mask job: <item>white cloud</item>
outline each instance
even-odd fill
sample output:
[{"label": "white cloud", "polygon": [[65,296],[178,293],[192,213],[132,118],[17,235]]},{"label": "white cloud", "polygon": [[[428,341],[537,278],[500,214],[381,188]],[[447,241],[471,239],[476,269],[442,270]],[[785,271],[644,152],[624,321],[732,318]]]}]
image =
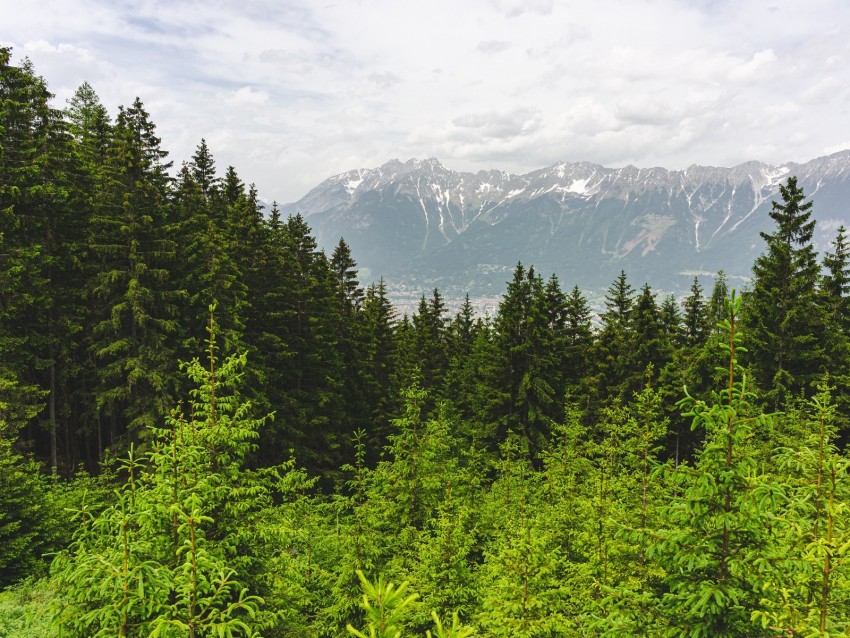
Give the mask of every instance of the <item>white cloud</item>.
[{"label": "white cloud", "polygon": [[110,111],[141,96],[176,163],[189,157],[202,136],[206,138],[221,169],[231,164],[267,198],[292,202],[329,174],[399,158],[437,156],[449,167],[467,170],[486,168],[526,171],[561,160],[588,160],[610,165],[660,165],[676,168],[694,164],[733,165],[752,158],[771,162],[804,161],[836,147],[847,137],[847,94],[850,83],[850,6],[838,0],[812,0],[803,12],[790,0],[717,1],[689,0],[598,0],[593,3],[569,3],[551,0],[472,0],[468,2],[401,0],[328,4],[297,0],[243,3],[151,0],[130,3],[95,0],[54,0],[20,11],[15,0],[0,0],[0,40],[13,43],[16,59],[28,55],[61,104],[83,80],[91,82]]},{"label": "white cloud", "polygon": [[740,65],[733,69],[731,75],[737,79],[752,79],[755,75],[765,72],[773,63],[778,60],[772,49],[766,49],[761,51],[756,52],[749,61]]},{"label": "white cloud", "polygon": [[511,48],[510,42],[503,40],[486,40],[478,43],[476,48],[481,52],[485,54],[493,54],[501,52]]},{"label": "white cloud", "polygon": [[27,54],[34,53],[56,53],[66,55],[75,55],[85,57],[89,57],[89,52],[84,48],[66,43],[61,43],[57,45],[52,44],[46,40],[39,40],[28,42],[23,45],[23,49]]},{"label": "white cloud", "polygon": [[254,106],[266,104],[269,100],[269,95],[263,91],[258,91],[248,86],[246,86],[232,92],[225,97],[224,102],[232,107]]}]

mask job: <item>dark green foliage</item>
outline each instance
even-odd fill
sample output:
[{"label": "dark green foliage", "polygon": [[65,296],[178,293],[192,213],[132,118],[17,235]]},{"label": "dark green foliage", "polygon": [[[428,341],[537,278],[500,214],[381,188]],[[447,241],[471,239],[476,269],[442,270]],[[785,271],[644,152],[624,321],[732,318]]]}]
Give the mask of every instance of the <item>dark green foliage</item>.
[{"label": "dark green foliage", "polygon": [[833,244],[833,252],[824,254],[823,263],[824,271],[820,286],[820,295],[826,317],[826,329],[823,336],[823,345],[829,364],[829,373],[836,391],[834,395],[842,430],[846,430],[847,425],[850,421],[850,255],[848,251],[846,229],[840,226]]},{"label": "dark green foliage", "polygon": [[590,373],[591,354],[593,345],[592,312],[586,299],[576,285],[567,297],[565,305],[565,357],[564,364],[569,386],[572,392],[577,392],[586,381]]},{"label": "dark green foliage", "polygon": [[759,256],[754,265],[752,290],[746,297],[744,324],[752,351],[748,360],[754,365],[757,384],[763,388],[771,405],[777,407],[790,397],[808,389],[822,371],[826,358],[823,346],[825,314],[816,290],[820,275],[812,240],[816,222],[811,217],[812,201],[805,202],[805,195],[793,176],[780,187],[782,203],[774,201],[770,216],[777,223],[774,233],[761,233],[767,244],[766,252]]},{"label": "dark green foliage", "polygon": [[[660,311],[656,303],[654,294],[647,283],[642,289],[636,301],[632,319],[632,328],[635,341],[631,350],[634,361],[632,365],[633,375],[642,372],[651,366],[655,369],[662,369],[672,355],[673,345],[668,336],[668,331],[662,322]],[[640,382],[638,376],[633,385],[627,389],[632,392],[639,390]]]},{"label": "dark green foliage", "polygon": [[545,287],[541,277],[531,268],[527,270],[518,263],[494,323],[495,366],[490,381],[491,389],[495,391],[493,410],[489,419],[498,424],[498,437],[501,441],[510,430],[527,438],[529,455],[536,458],[548,434],[552,421],[561,419],[565,386],[562,376],[564,351],[567,346],[567,314],[566,301],[556,278],[551,279]]},{"label": "dark green foliage", "polygon": [[[86,202],[83,192],[75,187],[78,165],[60,112],[48,106],[51,96],[43,80],[35,75],[28,61],[18,67],[11,64],[11,50],[0,47],[0,244],[0,375],[16,379],[19,390],[40,387],[48,391],[45,398],[46,412],[42,417],[48,436],[51,463],[55,468],[59,461],[60,435],[65,434],[64,457],[73,456],[67,422],[60,425],[60,393],[68,398],[74,393],[66,384],[68,378],[60,366],[72,359],[73,337],[80,331],[82,286],[80,263],[85,227]],[[40,439],[40,431],[29,434]]]},{"label": "dark green foliage", "polygon": [[395,319],[395,312],[387,296],[385,283],[382,279],[378,284],[373,284],[367,288],[360,317],[362,322],[364,359],[361,363],[364,387],[364,403],[368,411],[366,415],[375,450],[379,450],[386,444],[390,425],[390,419],[397,413],[396,398],[390,391],[394,374],[397,351],[396,335],[393,330]]},{"label": "dark green foliage", "polygon": [[[683,300],[684,318],[684,331],[685,343],[690,346],[698,345],[703,343],[707,335],[709,327],[709,318],[706,311],[706,303],[702,293],[702,289],[696,276],[690,290],[690,295]],[[723,293],[725,298],[725,290]]]},{"label": "dark green foliage", "polygon": [[177,331],[177,302],[180,296],[174,288],[168,268],[174,256],[175,241],[168,237],[166,211],[167,163],[153,124],[139,99],[131,107],[120,110],[106,160],[107,181],[92,218],[91,243],[94,259],[94,272],[91,279],[91,294],[95,304],[91,351],[97,362],[97,386],[95,390],[96,418],[109,423],[110,441],[128,431],[134,437],[164,418],[175,389],[173,350]]},{"label": "dark green foliage", "polygon": [[413,366],[411,378],[407,379],[408,383],[417,383],[432,396],[436,395],[447,369],[449,360],[446,308],[445,303],[438,290],[434,289],[429,299],[422,295],[417,311],[411,318],[412,328],[412,340],[409,344],[412,348],[410,355]]},{"label": "dark green foliage", "polygon": [[714,331],[720,322],[722,322],[724,317],[724,305],[729,293],[727,277],[724,271],[720,270],[717,274],[710,298],[708,302],[707,315],[706,320],[710,330]]},{"label": "dark green foliage", "polygon": [[622,272],[609,288],[605,297],[605,310],[601,317],[601,328],[597,338],[595,353],[595,364],[597,372],[599,395],[603,398],[623,396],[626,392],[622,386],[631,371],[629,351],[632,343],[631,316],[634,300],[634,290],[628,282],[626,273]]},{"label": "dark green foliage", "polygon": [[676,348],[681,347],[685,337],[685,328],[681,311],[677,300],[675,296],[671,294],[666,296],[662,301],[659,311],[662,330],[669,345]]}]

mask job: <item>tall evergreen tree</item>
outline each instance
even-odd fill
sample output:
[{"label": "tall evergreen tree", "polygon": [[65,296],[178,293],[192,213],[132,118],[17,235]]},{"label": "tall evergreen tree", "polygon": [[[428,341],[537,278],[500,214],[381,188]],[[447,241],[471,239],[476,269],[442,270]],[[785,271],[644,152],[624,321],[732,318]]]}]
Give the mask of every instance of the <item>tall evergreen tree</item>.
[{"label": "tall evergreen tree", "polygon": [[572,400],[577,400],[579,391],[590,392],[588,385],[588,378],[591,374],[591,356],[593,344],[592,313],[589,303],[578,287],[574,286],[567,298],[565,304],[565,356],[564,365],[568,389],[574,395]]},{"label": "tall evergreen tree", "polygon": [[435,287],[430,298],[422,296],[416,313],[412,317],[412,324],[414,329],[415,357],[417,373],[419,382],[430,398],[429,407],[442,385],[448,365],[449,356],[447,338],[447,328],[446,305],[439,291]]},{"label": "tall evergreen tree", "polygon": [[347,422],[342,428],[352,432],[368,427],[371,423],[370,415],[371,407],[366,401],[366,351],[364,347],[365,333],[364,324],[362,316],[364,292],[357,278],[357,265],[346,242],[341,237],[332,254],[330,262],[330,270],[336,301],[337,345],[344,373],[341,380],[343,407]]},{"label": "tall evergreen tree", "polygon": [[758,257],[753,267],[752,291],[745,297],[744,324],[750,344],[749,360],[755,367],[756,378],[772,406],[778,407],[790,396],[809,389],[825,362],[823,343],[825,316],[816,292],[820,273],[812,240],[816,222],[811,217],[812,201],[805,202],[805,196],[795,177],[790,177],[786,184],[780,185],[781,202],[774,201],[769,215],[777,225],[773,233],[760,233],[767,244],[766,252]]},{"label": "tall evergreen tree", "polygon": [[669,344],[674,347],[680,347],[684,340],[684,324],[682,314],[677,300],[674,295],[670,294],[665,296],[659,309],[659,317],[661,322],[662,330]]},{"label": "tall evergreen tree", "polygon": [[728,279],[724,270],[720,270],[717,274],[708,303],[707,312],[707,320],[709,332],[717,332],[717,324],[721,322],[724,318],[724,304],[729,295]]},{"label": "tall evergreen tree", "polygon": [[372,444],[369,449],[374,453],[380,451],[387,442],[390,431],[390,420],[398,415],[398,406],[399,396],[392,393],[392,381],[395,377],[394,369],[397,353],[396,336],[394,332],[395,312],[388,298],[385,281],[381,278],[377,284],[372,284],[367,288],[362,307],[363,345],[365,352],[365,359],[363,363],[364,389],[364,401],[369,410],[368,431]]},{"label": "tall evergreen tree", "polygon": [[608,289],[605,298],[605,310],[601,316],[601,328],[597,337],[596,353],[597,387],[600,398],[615,397],[627,392],[623,382],[629,376],[631,363],[631,354],[633,332],[631,319],[634,305],[634,291],[624,270],[619,275]]},{"label": "tall evergreen tree", "polygon": [[850,253],[848,249],[846,230],[841,226],[833,243],[833,251],[824,255],[823,262],[824,271],[820,286],[820,293],[826,316],[827,327],[824,337],[824,343],[830,376],[835,387],[835,401],[838,411],[838,419],[843,429],[850,420],[850,352]]},{"label": "tall evergreen tree", "polygon": [[447,332],[448,366],[441,393],[441,397],[448,400],[459,412],[463,420],[468,421],[473,418],[475,411],[473,404],[481,378],[480,367],[481,363],[476,356],[475,345],[479,332],[484,329],[483,321],[475,319],[475,313],[468,293],[463,304],[448,327]]},{"label": "tall evergreen tree", "polygon": [[[494,323],[495,339],[499,352],[494,388],[501,403],[497,413],[493,415],[500,427],[499,440],[503,440],[509,430],[527,439],[529,453],[536,458],[548,433],[553,419],[559,419],[562,406],[563,388],[553,387],[551,377],[560,353],[549,321],[554,315],[562,316],[563,307],[547,310],[547,293],[541,277],[531,267],[526,271],[521,262],[515,269],[513,279],[509,283]],[[549,298],[559,297],[558,290],[550,290]]]},{"label": "tall evergreen tree", "polygon": [[107,110],[90,84],[84,82],[69,100],[65,112],[66,119],[68,120],[69,130],[75,141],[76,152],[81,158],[83,166],[87,168],[91,178],[102,175],[102,168],[105,164],[112,133],[111,121]]},{"label": "tall evergreen tree", "polygon": [[[233,247],[235,243],[223,221],[226,216],[221,199],[206,194],[198,180],[198,169],[192,164],[182,166],[178,176],[172,203],[172,215],[176,222],[175,229],[182,239],[177,245],[173,276],[188,298],[181,313],[183,320],[183,355],[186,359],[202,345],[205,337],[199,327],[204,325],[210,305],[216,304],[220,339],[226,348],[233,351],[243,351],[243,340],[248,291],[235,257]],[[205,149],[204,157],[208,167],[212,162],[211,155]],[[204,178],[211,182],[211,174]],[[196,156],[203,150],[199,149]]]},{"label": "tall evergreen tree", "polygon": [[846,335],[850,337],[850,248],[845,227],[843,225],[838,228],[836,238],[832,243],[833,251],[825,254],[823,260],[824,273],[822,278],[820,287],[828,316],[835,323],[835,327]]},{"label": "tall evergreen tree", "polygon": [[632,376],[631,389],[634,392],[639,390],[642,384],[642,378],[648,366],[652,366],[654,370],[661,370],[671,355],[672,349],[662,324],[659,309],[655,301],[655,296],[649,285],[644,284],[636,301],[631,320],[634,337],[634,344],[631,350],[633,358],[630,371]]},{"label": "tall evergreen tree", "polygon": [[276,373],[285,395],[283,405],[276,408],[278,423],[286,428],[288,442],[295,447],[299,459],[313,470],[326,470],[338,466],[343,444],[351,436],[342,416],[342,362],[338,348],[338,306],[334,291],[335,284],[328,258],[319,250],[309,227],[300,214],[289,218],[282,228],[283,270],[278,285],[285,285],[280,300],[281,337],[292,354],[286,367]]},{"label": "tall evergreen tree", "polygon": [[[0,47],[0,131],[3,145],[0,149],[0,243],[4,246],[0,255],[0,373],[14,377],[18,388],[41,386],[47,390],[47,411],[43,416],[52,466],[57,467],[60,443],[68,452],[74,443],[68,411],[63,409],[62,398],[72,394],[67,384],[71,376],[75,338],[80,334],[83,313],[81,267],[87,211],[87,201],[75,182],[80,173],[79,163],[60,111],[49,106],[50,94],[44,81],[35,74],[28,61],[17,67],[11,63],[11,49]],[[41,432],[37,429],[29,431],[33,438],[41,439]]]},{"label": "tall evergreen tree", "polygon": [[168,268],[174,258],[175,242],[169,238],[166,204],[169,186],[167,152],[161,149],[155,128],[138,97],[131,107],[120,109],[107,159],[108,182],[93,216],[91,244],[96,264],[91,283],[91,292],[96,303],[92,350],[99,363],[96,402],[97,416],[108,424],[111,439],[129,429],[134,434],[159,421],[166,413],[175,389],[174,350],[177,327],[177,297]]},{"label": "tall evergreen tree", "polygon": [[214,160],[205,139],[202,139],[195,152],[190,163],[190,170],[204,197],[209,197],[214,193],[217,188],[219,181],[216,175]]},{"label": "tall evergreen tree", "polygon": [[684,323],[686,344],[692,346],[702,343],[705,339],[708,327],[708,317],[706,305],[698,278],[695,277],[690,289],[690,295],[684,299],[683,303],[684,313]]},{"label": "tall evergreen tree", "polygon": [[656,532],[647,554],[657,560],[666,572],[664,587],[659,593],[656,617],[663,626],[654,630],[658,635],[708,637],[764,636],[755,623],[755,613],[773,593],[760,585],[770,568],[770,557],[775,556],[775,537],[770,533],[777,505],[782,499],[782,489],[758,473],[752,443],[756,430],[768,427],[767,418],[751,406],[753,398],[737,358],[742,342],[738,321],[741,303],[733,293],[727,304],[727,317],[723,324],[727,340],[722,346],[727,357],[727,377],[723,391],[713,392],[710,403],[687,396],[680,404],[694,421],[705,428],[707,438],[694,469],[680,468],[675,475],[684,479],[684,491],[662,510],[666,524]]}]

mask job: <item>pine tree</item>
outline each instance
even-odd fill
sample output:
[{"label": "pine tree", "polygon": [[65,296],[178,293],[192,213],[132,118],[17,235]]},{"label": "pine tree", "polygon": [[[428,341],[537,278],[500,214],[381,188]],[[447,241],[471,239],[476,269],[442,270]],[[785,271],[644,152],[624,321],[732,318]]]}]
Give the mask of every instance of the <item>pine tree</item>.
[{"label": "pine tree", "polygon": [[716,331],[717,325],[723,321],[724,317],[724,304],[729,295],[728,280],[725,272],[721,269],[717,274],[708,303],[707,314],[707,321],[710,331]]},{"label": "pine tree", "polygon": [[481,319],[476,320],[474,310],[468,294],[467,293],[463,304],[448,327],[447,334],[448,366],[440,396],[451,404],[457,410],[463,421],[471,421],[475,416],[474,398],[482,378],[480,367],[482,363],[476,355],[475,346],[480,331],[484,329],[484,323]]},{"label": "pine tree", "polygon": [[273,565],[267,542],[278,539],[272,503],[281,484],[302,481],[285,467],[275,468],[273,475],[250,471],[244,466],[264,420],[251,417],[251,406],[240,399],[237,387],[246,360],[244,355],[219,360],[211,321],[208,359],[203,365],[198,358],[183,367],[194,385],[187,415],[182,408],[173,411],[165,426],[151,426],[149,451],[139,457],[132,448],[119,467],[123,482],[103,509],[80,503],[74,517],[78,524],[71,547],[55,556],[51,572],[61,595],[55,601],[54,629],[66,636],[184,635],[189,636],[258,636],[257,630],[273,617],[261,609],[265,601],[248,590],[264,585],[264,572]]},{"label": "pine tree", "polygon": [[649,285],[644,284],[636,301],[631,317],[631,328],[634,341],[630,353],[631,360],[628,372],[630,376],[627,380],[628,396],[640,389],[643,384],[643,379],[646,369],[651,365],[655,371],[662,369],[671,356],[672,348],[662,324],[659,310],[655,300],[655,296]]},{"label": "pine tree", "polygon": [[371,423],[370,412],[373,406],[366,402],[367,384],[366,373],[365,328],[362,315],[364,296],[364,291],[357,278],[357,265],[346,242],[341,237],[331,256],[330,267],[337,307],[337,348],[340,354],[342,368],[345,372],[342,378],[342,395],[343,409],[347,420],[346,429],[354,431],[367,427]]},{"label": "pine tree", "polygon": [[765,597],[766,608],[757,615],[763,626],[777,627],[789,635],[821,636],[842,635],[850,628],[850,614],[847,607],[850,578],[847,567],[850,556],[850,528],[846,525],[850,490],[847,471],[849,462],[840,454],[836,445],[835,405],[832,401],[833,388],[823,381],[816,396],[810,400],[803,411],[793,415],[803,426],[787,447],[779,448],[773,460],[788,490],[788,496],[780,521],[779,535],[784,545],[774,565],[774,571],[765,588],[771,595]]},{"label": "pine tree", "polygon": [[50,549],[47,545],[44,532],[48,526],[48,518],[51,514],[46,486],[38,464],[15,451],[12,444],[18,437],[18,430],[39,412],[44,392],[32,397],[25,396],[26,389],[21,388],[0,370],[0,484],[3,488],[0,492],[0,544],[3,548],[0,558],[0,591],[31,574],[36,573],[40,563],[42,554]]},{"label": "pine tree", "polygon": [[593,344],[592,313],[588,301],[576,285],[566,298],[565,311],[565,352],[564,367],[567,377],[567,390],[574,395],[574,400],[578,400],[580,393],[589,393],[588,378],[591,374],[591,356]]},{"label": "pine tree", "polygon": [[412,317],[412,324],[414,332],[414,354],[417,376],[422,388],[432,397],[431,403],[442,386],[448,365],[449,356],[447,338],[447,322],[445,302],[438,289],[433,289],[430,299],[422,296],[416,313]]},{"label": "pine tree", "polygon": [[633,324],[631,320],[634,303],[634,290],[628,282],[625,270],[621,273],[608,289],[605,298],[605,311],[601,316],[601,328],[597,336],[595,361],[598,378],[597,389],[599,396],[604,399],[610,397],[627,397],[627,381],[632,371]]},{"label": "pine tree", "polygon": [[754,623],[754,613],[762,609],[762,585],[770,568],[769,558],[775,555],[775,540],[770,531],[783,495],[781,486],[759,475],[751,445],[755,429],[769,428],[768,419],[752,407],[753,397],[737,357],[743,343],[739,329],[740,300],[733,292],[727,306],[727,318],[723,324],[727,337],[724,347],[727,357],[726,387],[720,392],[714,392],[710,403],[687,396],[680,404],[693,419],[693,427],[705,427],[706,442],[693,469],[680,466],[674,475],[684,479],[683,489],[668,507],[663,508],[664,527],[657,531],[647,553],[666,573],[664,589],[659,593],[658,610],[663,635],[703,637],[760,635]]},{"label": "pine tree", "polygon": [[548,433],[552,419],[559,420],[563,396],[561,388],[553,387],[550,372],[556,368],[560,353],[549,323],[545,286],[531,266],[527,272],[520,262],[515,269],[513,279],[509,284],[494,323],[495,341],[499,354],[493,370],[496,374],[491,386],[496,392],[494,399],[500,402],[494,415],[500,431],[498,439],[503,441],[508,431],[523,435],[528,442],[529,453],[536,458]]},{"label": "pine tree", "polygon": [[219,180],[216,176],[215,163],[205,139],[202,139],[193,155],[189,166],[193,177],[200,189],[202,195],[206,198],[210,197],[215,194],[219,184]]},{"label": "pine tree", "polygon": [[820,295],[826,316],[826,328],[824,336],[824,347],[832,382],[836,389],[835,400],[839,414],[838,418],[846,424],[850,419],[850,404],[848,400],[850,385],[850,253],[848,249],[846,231],[841,225],[832,244],[833,252],[825,254],[823,260],[824,271],[820,285]]},{"label": "pine tree", "polygon": [[127,429],[135,435],[164,417],[174,391],[173,358],[177,327],[177,294],[174,289],[168,268],[173,259],[175,242],[168,237],[166,207],[169,179],[165,170],[169,167],[152,123],[140,100],[136,99],[132,106],[120,110],[107,159],[109,179],[92,221],[91,245],[96,261],[96,270],[89,285],[96,305],[91,349],[99,362],[96,407],[98,417],[109,424],[111,441]]},{"label": "pine tree", "polygon": [[90,179],[96,181],[102,177],[102,169],[105,164],[112,135],[112,128],[108,112],[91,85],[85,81],[69,100],[65,112],[69,125],[69,131],[74,139],[77,152],[81,158],[81,162],[88,171]]},{"label": "pine tree", "polygon": [[190,163],[182,167],[178,175],[172,207],[176,225],[175,230],[182,239],[177,246],[174,277],[187,296],[187,307],[183,312],[186,331],[183,341],[183,350],[187,356],[203,344],[205,337],[196,327],[202,326],[210,304],[216,304],[218,311],[219,338],[227,349],[235,351],[243,350],[248,297],[248,288],[233,250],[234,246],[241,243],[240,239],[232,236],[227,221],[230,214],[224,201],[218,194],[214,160],[203,139]]},{"label": "pine tree", "polygon": [[[81,330],[83,307],[81,288],[83,243],[87,220],[86,199],[74,183],[81,171],[60,111],[49,106],[51,96],[44,81],[36,76],[28,60],[20,66],[11,65],[11,49],[0,47],[0,129],[3,141],[0,156],[0,350],[0,373],[14,377],[18,388],[39,387],[48,390],[43,424],[49,440],[47,446],[53,468],[58,466],[60,444],[70,455],[74,434],[61,401],[73,393],[67,383],[75,371],[72,363],[75,340]],[[30,430],[33,438],[41,439],[40,430]]]},{"label": "pine tree", "polygon": [[749,359],[754,365],[758,385],[766,391],[766,397],[772,406],[779,407],[788,397],[809,389],[825,362],[823,343],[825,317],[817,292],[819,270],[812,241],[815,225],[811,215],[812,201],[805,202],[805,196],[795,177],[790,177],[785,185],[780,185],[781,202],[774,201],[770,216],[777,223],[774,233],[760,233],[767,244],[766,252],[758,257],[753,267],[752,292],[746,296],[744,327],[749,336],[750,351]]},{"label": "pine tree", "polygon": [[680,347],[684,341],[684,323],[678,302],[675,296],[671,294],[664,297],[659,310],[659,317],[661,324],[663,333],[669,345],[674,348]]},{"label": "pine tree", "polygon": [[[70,191],[77,193],[75,224],[82,236],[79,241],[81,247],[80,256],[72,262],[77,283],[64,284],[65,290],[75,290],[78,300],[65,299],[65,308],[74,310],[76,334],[65,342],[70,351],[63,359],[59,374],[63,403],[57,411],[60,416],[74,424],[78,441],[82,444],[88,467],[94,471],[102,455],[105,444],[101,421],[93,407],[98,384],[97,362],[91,351],[93,326],[95,320],[88,284],[99,267],[98,258],[90,248],[92,237],[91,221],[97,208],[106,196],[110,178],[107,161],[114,130],[109,114],[92,87],[84,82],[68,101],[64,114],[71,140],[71,152],[74,159],[74,188]],[[66,451],[70,463],[75,464],[73,450]]]},{"label": "pine tree", "polygon": [[392,394],[392,382],[395,377],[394,367],[397,354],[396,337],[394,333],[395,312],[387,296],[385,281],[381,279],[377,284],[370,285],[367,289],[363,304],[362,314],[364,337],[365,360],[364,364],[364,402],[370,408],[368,433],[373,451],[379,451],[386,445],[390,431],[390,420],[398,414],[398,396]]},{"label": "pine tree", "polygon": [[337,296],[340,302],[341,315],[346,321],[353,322],[354,317],[360,309],[364,296],[364,292],[357,278],[358,271],[356,262],[352,256],[350,248],[341,237],[331,256],[331,267],[336,285]]},{"label": "pine tree", "polygon": [[685,343],[690,346],[701,344],[707,336],[708,326],[708,318],[706,304],[702,294],[702,288],[699,283],[699,279],[695,277],[690,289],[690,295],[683,300],[684,315]]},{"label": "pine tree", "polygon": [[275,428],[268,435],[280,438],[265,441],[264,448],[294,447],[298,458],[312,469],[326,471],[339,465],[344,443],[352,431],[343,419],[342,384],[342,361],[338,348],[339,315],[333,274],[327,256],[318,249],[309,227],[299,214],[287,220],[275,237],[269,254],[275,261],[265,276],[273,276],[260,303],[268,314],[255,316],[256,328],[273,349],[257,352],[265,364],[266,373],[276,386],[268,395],[277,417]]}]

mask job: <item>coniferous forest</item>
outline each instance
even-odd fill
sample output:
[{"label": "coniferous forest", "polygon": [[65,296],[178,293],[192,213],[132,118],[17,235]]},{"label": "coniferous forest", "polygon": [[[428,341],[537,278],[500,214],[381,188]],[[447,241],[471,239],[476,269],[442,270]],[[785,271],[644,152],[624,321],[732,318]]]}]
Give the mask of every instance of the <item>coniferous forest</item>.
[{"label": "coniferous forest", "polygon": [[782,187],[749,284],[736,292],[719,272],[710,291],[695,280],[686,298],[659,297],[647,284],[636,288],[624,271],[610,286],[598,318],[580,289],[519,263],[494,318],[477,317],[468,301],[453,314],[438,290],[424,296],[413,316],[398,316],[381,281],[364,286],[344,238],[329,256],[319,249],[304,218],[266,210],[233,166],[220,170],[204,140],[181,166],[173,166],[140,99],[110,114],[87,83],[60,109],[30,63],[13,64],[10,49],[0,51],[0,636],[276,637],[529,636],[833,637],[850,635],[850,459],[850,257],[843,227],[825,255],[814,251],[812,204],[791,176]]}]

